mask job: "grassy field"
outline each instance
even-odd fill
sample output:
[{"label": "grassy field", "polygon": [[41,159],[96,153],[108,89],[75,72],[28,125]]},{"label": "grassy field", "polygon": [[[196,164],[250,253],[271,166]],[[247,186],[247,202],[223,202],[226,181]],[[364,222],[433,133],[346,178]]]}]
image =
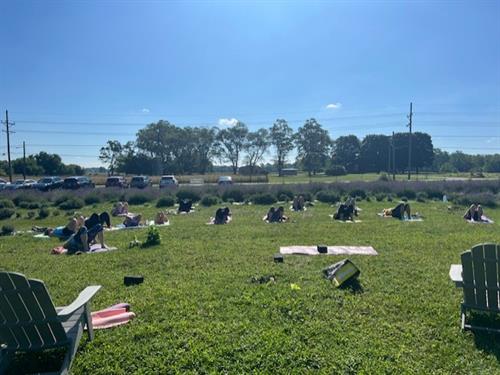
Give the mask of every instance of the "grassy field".
[{"label": "grassy field", "polygon": [[[500,374],[500,336],[460,332],[459,305],[463,296],[448,278],[449,264],[459,263],[461,252],[480,242],[500,242],[500,209],[488,209],[487,214],[497,223],[493,225],[469,225],[461,219],[462,209],[450,211],[440,202],[412,203],[413,210],[425,216],[425,222],[406,223],[377,217],[375,213],[392,204],[387,202],[360,202],[362,224],[333,223],[329,216],[334,210],[325,204],[318,204],[302,213],[290,213],[291,222],[283,224],[266,224],[260,219],[269,207],[259,206],[232,206],[233,222],[225,226],[209,226],[205,224],[216,208],[197,208],[197,212],[186,216],[171,216],[171,227],[161,228],[162,244],[149,249],[127,248],[136,234],[140,240],[145,238],[145,230],[106,233],[106,243],[120,248],[114,252],[76,256],[50,256],[50,249],[58,244],[57,240],[37,240],[27,234],[0,238],[0,268],[44,280],[56,305],[68,305],[86,285],[99,284],[104,286],[93,301],[93,309],[101,309],[118,302],[129,302],[137,316],[129,325],[96,332],[94,342],[82,341],[72,369],[74,374],[240,373],[333,373]],[[351,260],[361,269],[360,290],[336,289],[320,274],[323,268],[345,257],[341,256],[286,256],[284,264],[274,264],[272,257],[280,245],[307,244],[314,245],[321,243],[336,245],[371,245],[379,252],[378,256],[350,256]],[[13,219],[8,222],[18,229],[28,229],[33,225],[63,224],[67,217],[61,215],[41,220]],[[138,286],[124,287],[123,275],[144,275],[146,281]],[[253,276],[275,275],[276,283],[262,284],[250,282]],[[152,206],[133,206],[133,210],[152,217],[156,209]],[[85,214],[109,208],[109,204],[81,209]],[[26,358],[20,358],[17,365],[26,368]],[[292,290],[290,283],[298,284],[301,290]]]}]

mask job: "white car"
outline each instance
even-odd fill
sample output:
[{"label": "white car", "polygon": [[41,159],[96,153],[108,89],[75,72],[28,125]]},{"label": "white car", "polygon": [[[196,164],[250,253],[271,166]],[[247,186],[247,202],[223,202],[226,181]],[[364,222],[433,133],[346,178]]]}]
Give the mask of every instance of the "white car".
[{"label": "white car", "polygon": [[231,185],[233,184],[232,177],[230,176],[220,176],[217,181],[218,185]]},{"label": "white car", "polygon": [[176,187],[179,185],[178,181],[175,177],[174,175],[164,175],[166,176],[162,176],[160,180],[159,186],[160,190],[162,188]]}]

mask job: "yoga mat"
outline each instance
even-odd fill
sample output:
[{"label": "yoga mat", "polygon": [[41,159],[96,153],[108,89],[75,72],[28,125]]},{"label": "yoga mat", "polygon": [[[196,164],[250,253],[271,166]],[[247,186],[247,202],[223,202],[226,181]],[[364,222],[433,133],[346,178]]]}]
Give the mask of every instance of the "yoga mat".
[{"label": "yoga mat", "polygon": [[493,224],[494,222],[494,221],[484,215],[483,214],[480,221],[470,220],[466,220],[468,223],[473,224]]},{"label": "yoga mat", "polygon": [[[327,255],[340,255],[344,254],[351,255],[378,255],[377,251],[373,247],[369,246],[327,246]],[[312,255],[318,255],[320,254],[317,249],[317,246],[288,246],[284,247],[280,247],[280,254],[289,254]]]},{"label": "yoga mat", "polygon": [[42,233],[38,234],[37,234],[32,237],[36,238],[47,239],[51,238],[49,236]]},{"label": "yoga mat", "polygon": [[93,329],[104,329],[114,327],[128,323],[131,319],[135,317],[135,313],[129,311],[130,307],[127,303],[121,303],[102,310],[91,313]]},{"label": "yoga mat", "polygon": [[409,219],[398,219],[391,216],[384,216],[384,214],[382,213],[377,213],[377,215],[384,219],[390,218],[395,219],[406,222],[420,222],[424,221],[422,217],[414,215]]},{"label": "yoga mat", "polygon": [[105,228],[106,231],[129,230],[134,229],[148,228],[150,226],[154,226],[158,227],[169,226],[170,222],[169,221],[163,224],[154,224],[153,220],[149,221],[148,221],[146,225],[143,225],[128,227],[122,224],[117,225],[110,228]]},{"label": "yoga mat", "polygon": [[[88,252],[83,252],[73,253],[76,255],[80,254],[93,253],[98,253],[112,251],[117,250],[117,248],[115,247],[111,247],[103,248],[102,249],[100,244],[95,244],[91,245]],[[56,247],[51,250],[51,254],[56,255],[67,254],[67,249],[66,249],[61,246],[57,246],[59,247]]]},{"label": "yoga mat", "polygon": [[[357,220],[355,219],[354,221],[348,220],[336,220],[334,219],[335,222],[346,223],[360,223],[363,221],[361,220]],[[329,215],[329,217],[333,219],[334,217],[334,215]]]},{"label": "yoga mat", "polygon": [[[206,223],[206,225],[215,225],[214,220],[216,219],[213,217],[211,217],[209,222]],[[232,220],[232,218],[233,217],[229,216],[227,222],[224,224],[229,224]],[[220,225],[225,225],[223,224],[222,224]]]}]

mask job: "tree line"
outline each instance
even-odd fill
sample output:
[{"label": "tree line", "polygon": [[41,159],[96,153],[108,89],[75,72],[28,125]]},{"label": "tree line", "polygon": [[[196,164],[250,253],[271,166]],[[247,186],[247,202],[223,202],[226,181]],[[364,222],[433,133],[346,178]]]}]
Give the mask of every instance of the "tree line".
[{"label": "tree line", "polygon": [[[333,174],[374,172],[378,173],[383,171],[401,173],[408,170],[409,144],[409,133],[396,133],[392,136],[376,134],[366,135],[362,140],[354,135],[341,136],[333,140],[326,129],[313,118],[308,120],[295,133],[285,119],[277,119],[269,129],[263,128],[251,132],[243,122],[238,122],[233,126],[221,129],[216,128],[180,127],[163,120],[150,124],[138,131],[135,141],[124,144],[111,140],[100,150],[100,160],[107,164],[110,172],[162,174],[167,173],[184,174],[205,173],[211,171],[215,164],[230,164],[233,173],[237,174],[242,163],[250,174],[256,173],[268,153],[272,156],[272,164],[279,173],[286,166],[291,164],[305,171],[310,175],[322,172]],[[428,133],[416,132],[411,135],[412,139],[411,166],[413,171],[456,172],[480,171],[500,172],[500,155],[468,155],[461,152],[449,153],[433,147],[432,138]],[[293,154],[296,160],[290,160]]]},{"label": "tree line", "polygon": [[[154,174],[172,173],[177,174],[201,174],[211,171],[216,164],[230,165],[233,173],[237,174],[242,164],[250,173],[255,173],[263,163],[267,154],[271,155],[273,168],[279,172],[286,166],[293,165],[311,174],[322,172],[333,174],[374,172],[378,173],[383,171],[401,173],[408,170],[408,161],[409,133],[396,133],[392,136],[374,134],[366,135],[362,140],[354,135],[341,136],[334,140],[317,120],[313,118],[308,120],[294,132],[285,119],[277,119],[271,127],[250,131],[243,122],[238,122],[233,126],[221,129],[216,128],[180,127],[163,120],[150,124],[138,131],[135,142],[122,143],[110,139],[100,151],[100,158],[108,167],[111,174],[118,172],[133,174],[139,173]],[[450,154],[433,147],[432,138],[428,133],[415,132],[411,135],[412,139],[411,165],[413,171],[442,171],[447,172],[471,170],[476,168],[493,172],[500,171],[498,164],[499,155],[485,155],[476,157],[458,152]]]},{"label": "tree line", "polygon": [[[12,170],[14,174],[21,175],[34,176],[47,175],[45,176],[56,175],[83,175],[85,171],[84,167],[74,164],[64,164],[60,156],[56,154],[51,154],[43,151],[36,154],[27,156],[26,158],[18,158],[11,161]],[[7,175],[9,170],[8,161],[0,161],[0,173],[3,175]]]}]

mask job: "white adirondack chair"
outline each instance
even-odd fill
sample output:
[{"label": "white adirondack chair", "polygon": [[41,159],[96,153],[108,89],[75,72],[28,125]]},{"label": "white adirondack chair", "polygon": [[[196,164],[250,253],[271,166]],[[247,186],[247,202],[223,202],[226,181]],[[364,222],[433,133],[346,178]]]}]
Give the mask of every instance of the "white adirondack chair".
[{"label": "white adirondack chair", "polygon": [[8,367],[10,361],[15,353],[19,351],[29,352],[40,351],[51,348],[66,347],[67,351],[62,366],[58,374],[67,374],[77,350],[85,326],[87,327],[89,339],[93,340],[93,333],[90,306],[90,300],[102,286],[90,286],[83,290],[77,298],[68,306],[56,309],[43,282],[39,280],[27,279],[24,275],[17,273],[0,271],[0,374],[4,373]]}]

